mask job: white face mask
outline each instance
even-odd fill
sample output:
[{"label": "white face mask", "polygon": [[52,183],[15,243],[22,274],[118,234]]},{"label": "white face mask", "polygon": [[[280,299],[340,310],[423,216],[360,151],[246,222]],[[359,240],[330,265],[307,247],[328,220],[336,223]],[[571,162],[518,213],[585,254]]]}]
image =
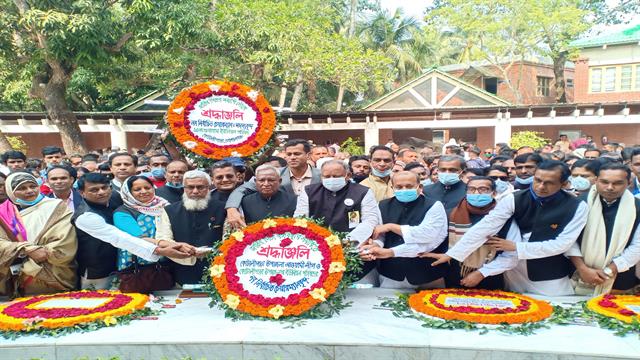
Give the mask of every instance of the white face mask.
[{"label": "white face mask", "polygon": [[340,190],[345,187],[347,183],[345,177],[340,177],[338,178],[323,178],[322,181],[323,186],[328,190],[334,192],[336,192]]}]

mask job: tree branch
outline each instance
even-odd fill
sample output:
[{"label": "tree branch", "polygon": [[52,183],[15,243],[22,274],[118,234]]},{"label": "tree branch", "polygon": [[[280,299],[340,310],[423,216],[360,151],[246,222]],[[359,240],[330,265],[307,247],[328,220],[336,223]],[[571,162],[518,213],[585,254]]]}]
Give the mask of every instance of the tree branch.
[{"label": "tree branch", "polygon": [[132,31],[127,33],[123,34],[123,36],[118,40],[114,46],[106,47],[105,48],[108,52],[113,53],[118,53],[126,43],[133,35]]}]

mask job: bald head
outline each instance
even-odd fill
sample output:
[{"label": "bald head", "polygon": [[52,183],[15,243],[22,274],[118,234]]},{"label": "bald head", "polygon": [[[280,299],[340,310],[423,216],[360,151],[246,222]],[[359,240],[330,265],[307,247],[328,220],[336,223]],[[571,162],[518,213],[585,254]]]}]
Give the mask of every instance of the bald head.
[{"label": "bald head", "polygon": [[322,164],[321,170],[321,174],[322,178],[341,177],[346,177],[348,173],[348,167],[343,161],[337,160],[331,160]]},{"label": "bald head", "polygon": [[419,175],[410,171],[400,171],[393,175],[392,179],[392,183],[395,190],[409,189],[413,189],[421,187],[420,182]]}]

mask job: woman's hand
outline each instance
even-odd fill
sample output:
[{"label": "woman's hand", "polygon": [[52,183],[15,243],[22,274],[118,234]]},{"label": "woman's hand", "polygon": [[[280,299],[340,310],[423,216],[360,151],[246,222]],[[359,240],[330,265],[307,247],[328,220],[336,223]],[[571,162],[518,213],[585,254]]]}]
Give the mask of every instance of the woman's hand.
[{"label": "woman's hand", "polygon": [[48,250],[44,247],[40,247],[27,253],[27,256],[33,260],[37,263],[42,263],[47,261],[50,255]]}]

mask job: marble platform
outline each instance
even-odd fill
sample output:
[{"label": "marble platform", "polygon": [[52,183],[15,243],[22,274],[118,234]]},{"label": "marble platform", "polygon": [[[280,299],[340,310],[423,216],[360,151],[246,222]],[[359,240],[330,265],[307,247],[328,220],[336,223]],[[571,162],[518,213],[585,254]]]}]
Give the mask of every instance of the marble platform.
[{"label": "marble platform", "polygon": [[[233,321],[225,319],[222,311],[208,308],[208,298],[189,299],[167,311],[156,320],[133,321],[130,325],[105,328],[89,333],[68,335],[58,338],[23,337],[12,341],[0,339],[0,360],[41,358],[45,359],[110,358],[117,355],[120,359],[234,359],[302,359],[306,360],[327,359],[365,360],[388,359],[506,359],[510,360],[533,359],[605,359],[640,358],[640,336],[617,337],[611,332],[592,326],[561,326],[540,330],[533,336],[510,335],[493,332],[484,335],[474,332],[426,329],[416,320],[395,318],[390,311],[378,307],[383,297],[394,297],[394,291],[382,289],[349,290],[349,298],[354,304],[342,312],[340,316],[325,320],[311,320],[298,327],[288,328],[279,323],[263,321]],[[573,302],[576,298],[557,298],[554,302]],[[166,297],[171,304],[178,293],[168,293]]]}]

